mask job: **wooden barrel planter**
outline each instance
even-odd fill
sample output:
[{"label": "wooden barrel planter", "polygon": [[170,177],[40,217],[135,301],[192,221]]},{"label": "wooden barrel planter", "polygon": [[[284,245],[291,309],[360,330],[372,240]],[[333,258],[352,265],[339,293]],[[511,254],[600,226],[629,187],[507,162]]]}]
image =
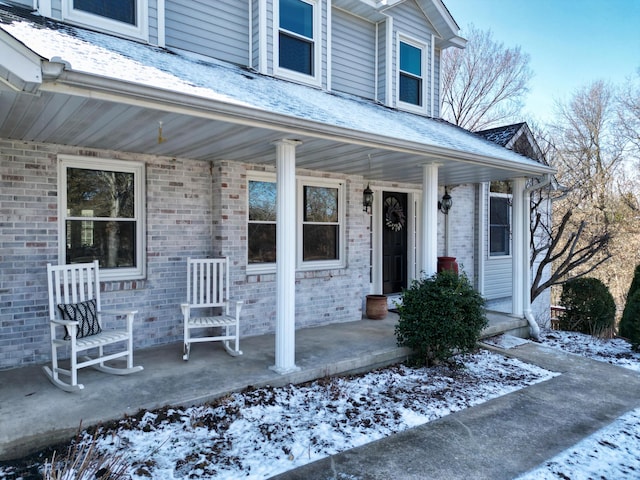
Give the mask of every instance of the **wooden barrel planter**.
[{"label": "wooden barrel planter", "polygon": [[371,294],[366,296],[366,314],[367,318],[375,320],[379,320],[384,319],[387,315],[388,311],[387,300],[387,296],[382,294]]},{"label": "wooden barrel planter", "polygon": [[454,271],[457,275],[458,271],[458,265],[456,261],[456,257],[451,257],[444,256],[438,257],[437,268],[437,272],[441,272],[447,270]]}]

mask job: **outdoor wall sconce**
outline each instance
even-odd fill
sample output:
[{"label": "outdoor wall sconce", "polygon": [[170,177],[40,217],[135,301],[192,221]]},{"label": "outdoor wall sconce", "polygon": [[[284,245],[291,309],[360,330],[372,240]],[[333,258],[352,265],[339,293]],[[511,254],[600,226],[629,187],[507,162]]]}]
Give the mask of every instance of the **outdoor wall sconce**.
[{"label": "outdoor wall sconce", "polygon": [[443,196],[441,201],[438,201],[438,207],[441,212],[447,215],[449,211],[452,206],[452,198],[449,194],[447,190],[447,187],[445,187],[445,192]]},{"label": "outdoor wall sconce", "polygon": [[369,182],[368,184],[364,191],[363,192],[363,211],[367,212],[368,214],[372,214],[373,194],[374,192],[370,189]]}]

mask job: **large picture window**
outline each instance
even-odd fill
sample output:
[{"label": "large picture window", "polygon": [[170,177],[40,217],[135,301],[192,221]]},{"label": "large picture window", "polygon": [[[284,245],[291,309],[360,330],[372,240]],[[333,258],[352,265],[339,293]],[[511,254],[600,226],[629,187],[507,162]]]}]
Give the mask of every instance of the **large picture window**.
[{"label": "large picture window", "polygon": [[425,81],[426,46],[417,42],[404,39],[399,39],[398,56],[398,98],[399,102],[410,109],[416,109],[422,111],[425,107],[424,91]]},{"label": "large picture window", "polygon": [[63,19],[115,33],[138,38],[146,39],[147,35],[147,0],[62,0]]},{"label": "large picture window", "polygon": [[143,204],[144,168],[142,164],[117,161],[99,160],[93,158],[61,157],[59,207],[61,223],[60,240],[61,250],[60,255],[62,264],[90,262],[97,259],[104,272],[102,277],[114,279],[131,279],[144,277],[144,237]]},{"label": "large picture window", "polygon": [[509,185],[505,182],[492,182],[490,189],[489,202],[489,252],[490,256],[505,256],[510,255],[511,233],[511,205],[512,203]]},{"label": "large picture window", "polygon": [[277,72],[284,75],[306,81],[310,79],[317,81],[318,77],[317,73],[318,47],[318,28],[317,24],[318,8],[317,1],[307,0],[279,0],[277,16],[278,20],[277,37]]},{"label": "large picture window", "polygon": [[[298,269],[332,268],[342,266],[344,259],[344,212],[343,185],[337,182],[317,182],[310,178],[299,180],[297,184],[298,252]],[[275,178],[260,174],[253,174],[248,180],[248,258],[249,270],[260,271],[273,269],[276,259],[276,188]]]}]

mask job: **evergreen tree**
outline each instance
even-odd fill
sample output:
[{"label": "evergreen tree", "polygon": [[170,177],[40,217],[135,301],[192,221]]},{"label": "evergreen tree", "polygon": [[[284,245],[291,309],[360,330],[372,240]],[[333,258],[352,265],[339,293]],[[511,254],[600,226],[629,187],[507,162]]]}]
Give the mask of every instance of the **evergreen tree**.
[{"label": "evergreen tree", "polygon": [[619,326],[619,334],[630,341],[634,350],[640,351],[640,265],[638,265],[635,270],[633,279],[627,295],[626,303]]}]

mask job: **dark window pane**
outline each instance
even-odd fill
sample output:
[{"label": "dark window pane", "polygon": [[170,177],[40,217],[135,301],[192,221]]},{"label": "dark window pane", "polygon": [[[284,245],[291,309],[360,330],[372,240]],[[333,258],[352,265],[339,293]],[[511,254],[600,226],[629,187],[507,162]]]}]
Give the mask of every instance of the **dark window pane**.
[{"label": "dark window pane", "polygon": [[276,221],[276,184],[272,182],[253,181],[249,181],[249,221]]},{"label": "dark window pane", "polygon": [[509,206],[509,199],[505,197],[490,197],[490,229],[489,233],[490,253],[494,255],[510,255],[510,229]]},{"label": "dark window pane", "polygon": [[308,38],[313,38],[313,5],[299,0],[280,0],[279,9],[279,24],[281,29],[285,29],[289,31]]},{"label": "dark window pane", "polygon": [[416,105],[422,105],[421,91],[422,89],[422,80],[402,74],[400,74],[400,101]]},{"label": "dark window pane", "polygon": [[98,259],[101,267],[107,268],[126,267],[136,267],[136,221],[112,221],[66,220],[66,263],[79,263],[88,262]]},{"label": "dark window pane", "polygon": [[248,228],[248,260],[250,264],[261,263],[272,263],[276,261],[276,224],[263,224],[249,223]]},{"label": "dark window pane", "polygon": [[74,0],[74,8],[83,11],[136,26],[136,0]]},{"label": "dark window pane", "polygon": [[490,204],[490,224],[509,225],[509,199],[504,197],[492,197]]},{"label": "dark window pane", "polygon": [[422,59],[422,53],[421,49],[400,41],[400,70],[411,74],[418,77],[422,77],[422,67],[421,63]]},{"label": "dark window pane", "polygon": [[72,168],[67,168],[67,202],[68,216],[77,217],[133,218],[135,201],[134,174],[130,173],[107,171]]},{"label": "dark window pane", "polygon": [[336,225],[309,225],[303,225],[303,261],[338,260],[338,243],[339,227]]},{"label": "dark window pane", "polygon": [[313,75],[312,61],[313,57],[313,44],[304,40],[290,36],[280,32],[279,39],[279,66],[290,70],[295,71],[309,75]]},{"label": "dark window pane", "polygon": [[305,186],[304,189],[304,222],[338,222],[338,188],[332,188]]}]

